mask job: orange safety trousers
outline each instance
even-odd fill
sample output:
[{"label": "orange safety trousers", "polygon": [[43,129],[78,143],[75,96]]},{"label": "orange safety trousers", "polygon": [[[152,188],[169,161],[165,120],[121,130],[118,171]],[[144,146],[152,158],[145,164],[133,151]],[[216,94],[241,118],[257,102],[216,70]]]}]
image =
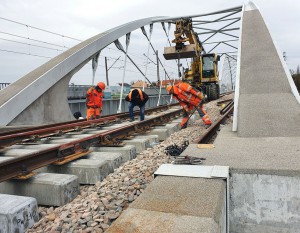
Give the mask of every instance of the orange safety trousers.
[{"label": "orange safety trousers", "polygon": [[101,114],[100,109],[101,108],[87,108],[87,120],[92,120],[100,118],[100,112]]},{"label": "orange safety trousers", "polygon": [[[211,125],[212,123],[212,122],[207,114],[207,113],[204,108],[203,105],[200,107],[195,107],[193,105],[189,105],[188,107],[191,112],[194,108],[198,111],[200,117],[201,117],[204,124],[205,125]],[[184,110],[183,118],[181,122],[181,126],[182,128],[186,128],[189,118],[189,114],[185,111]]]}]

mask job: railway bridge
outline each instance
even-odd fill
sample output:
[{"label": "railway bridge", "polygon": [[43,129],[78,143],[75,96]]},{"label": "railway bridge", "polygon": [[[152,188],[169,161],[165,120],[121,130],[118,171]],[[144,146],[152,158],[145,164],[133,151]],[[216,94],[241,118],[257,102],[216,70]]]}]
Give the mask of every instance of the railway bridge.
[{"label": "railway bridge", "polygon": [[[258,8],[251,2],[244,5],[218,12],[241,12],[236,78],[234,100],[234,110],[232,123],[223,127],[211,147],[203,147],[198,142],[189,144],[181,155],[205,158],[203,165],[184,165],[162,164],[154,174],[155,178],[139,197],[113,222],[106,232],[298,232],[300,227],[299,199],[300,175],[300,99],[299,94],[280,52],[270,33]],[[149,24],[167,22],[181,18],[155,17],[128,23],[100,34],[81,43],[48,62],[0,92],[0,124],[4,126],[32,122],[39,124],[72,120],[72,114],[65,110],[69,107],[61,100],[66,99],[66,88],[72,75],[91,59],[96,62],[98,54],[106,46],[132,31]],[[13,190],[18,189],[7,181],[2,183],[0,188],[1,192],[9,187]],[[52,115],[53,109],[60,114]],[[126,123],[121,127],[132,127]],[[153,118],[153,124],[158,122]],[[89,140],[94,140],[91,135]],[[175,114],[171,110],[170,115]],[[100,143],[108,143],[104,140]]]}]

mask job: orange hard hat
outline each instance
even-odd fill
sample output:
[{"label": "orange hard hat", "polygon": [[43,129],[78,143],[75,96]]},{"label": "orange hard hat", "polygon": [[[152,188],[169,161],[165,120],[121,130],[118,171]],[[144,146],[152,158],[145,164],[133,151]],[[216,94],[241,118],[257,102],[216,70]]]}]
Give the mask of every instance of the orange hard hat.
[{"label": "orange hard hat", "polygon": [[102,90],[104,90],[106,86],[104,82],[100,82],[96,85]]},{"label": "orange hard hat", "polygon": [[167,85],[166,89],[169,94],[170,92],[173,87],[172,85]]}]

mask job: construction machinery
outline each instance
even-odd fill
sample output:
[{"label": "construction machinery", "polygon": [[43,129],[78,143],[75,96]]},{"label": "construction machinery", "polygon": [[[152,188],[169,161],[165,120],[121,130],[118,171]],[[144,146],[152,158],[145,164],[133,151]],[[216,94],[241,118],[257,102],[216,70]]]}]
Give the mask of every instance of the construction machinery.
[{"label": "construction machinery", "polygon": [[[214,100],[219,98],[220,92],[218,74],[218,61],[220,60],[220,56],[214,53],[208,54],[207,55],[205,51],[199,38],[197,33],[195,33],[192,27],[192,18],[183,18],[176,21],[176,27],[174,33],[175,39],[172,40],[172,43],[175,43],[175,46],[165,47],[164,52],[164,56],[166,60],[177,59],[179,75],[180,77],[180,59],[187,58],[192,58],[190,67],[183,70],[182,81],[188,83],[197,89],[201,90],[207,97],[208,100]],[[185,44],[186,41],[189,44]]]}]

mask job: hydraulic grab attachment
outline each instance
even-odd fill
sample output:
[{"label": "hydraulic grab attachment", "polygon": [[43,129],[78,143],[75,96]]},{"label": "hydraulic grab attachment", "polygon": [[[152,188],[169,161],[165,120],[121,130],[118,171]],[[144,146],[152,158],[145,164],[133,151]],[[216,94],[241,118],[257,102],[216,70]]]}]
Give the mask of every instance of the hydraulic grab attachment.
[{"label": "hydraulic grab attachment", "polygon": [[[183,20],[176,21],[176,28],[174,32],[175,39],[172,40],[172,43],[174,43],[177,45],[170,47],[165,47],[164,52],[164,56],[166,60],[176,59],[187,58],[199,57],[201,52],[200,42],[197,35],[193,32],[191,19],[181,19]],[[189,43],[188,45],[183,44],[186,42],[190,42]],[[197,41],[197,43],[194,42]]]}]

